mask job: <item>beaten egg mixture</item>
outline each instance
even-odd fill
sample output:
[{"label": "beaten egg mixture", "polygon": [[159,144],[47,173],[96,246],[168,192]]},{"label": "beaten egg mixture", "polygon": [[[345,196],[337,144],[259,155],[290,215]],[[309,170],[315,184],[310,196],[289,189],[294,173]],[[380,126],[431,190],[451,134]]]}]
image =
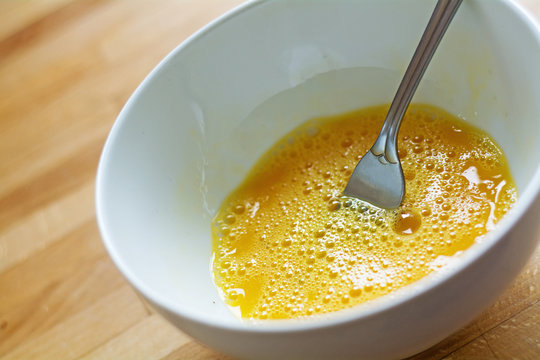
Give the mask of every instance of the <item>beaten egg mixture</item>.
[{"label": "beaten egg mixture", "polygon": [[372,107],[334,117],[313,119],[305,123],[276,143],[257,163],[244,181],[223,203],[213,221],[213,275],[226,303],[244,318],[259,319],[274,319],[304,317],[350,307],[381,296],[411,283],[444,266],[452,256],[466,249],[493,227],[515,202],[517,193],[503,153],[486,133],[465,123],[441,109],[425,105],[411,105],[403,121],[398,138],[399,153],[406,181],[406,194],[402,205],[397,210],[384,210],[356,199],[343,196],[342,192],[359,159],[375,141],[389,106]]}]

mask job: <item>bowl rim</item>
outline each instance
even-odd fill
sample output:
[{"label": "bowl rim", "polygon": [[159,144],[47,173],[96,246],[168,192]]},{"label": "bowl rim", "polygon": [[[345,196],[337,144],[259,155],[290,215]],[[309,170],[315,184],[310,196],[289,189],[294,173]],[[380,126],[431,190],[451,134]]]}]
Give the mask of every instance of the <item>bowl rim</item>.
[{"label": "bowl rim", "polygon": [[[267,320],[248,320],[239,318],[235,321],[216,319],[210,316],[195,315],[159,293],[136,275],[125,262],[109,231],[104,213],[107,201],[103,190],[107,181],[107,169],[109,165],[109,155],[113,150],[115,140],[118,136],[123,125],[127,121],[130,110],[144,90],[172,59],[180,54],[194,42],[200,39],[223,24],[252,9],[270,2],[272,0],[250,0],[233,8],[210,22],[191,35],[164,57],[150,72],[134,91],[116,118],[105,143],[99,162],[96,179],[95,201],[96,217],[102,240],[111,258],[118,269],[134,288],[155,305],[186,320],[209,327],[230,331],[257,333],[289,333],[337,326],[377,316],[391,309],[401,306],[419,296],[436,288],[465,270],[491,250],[511,229],[524,215],[540,195],[540,163],[524,190],[509,213],[498,223],[496,228],[488,233],[480,242],[475,244],[461,255],[459,260],[444,269],[430,274],[411,284],[378,298],[350,308],[317,316],[299,319]],[[514,13],[535,37],[540,48],[540,24],[519,4],[512,0],[497,0],[511,12]]]}]

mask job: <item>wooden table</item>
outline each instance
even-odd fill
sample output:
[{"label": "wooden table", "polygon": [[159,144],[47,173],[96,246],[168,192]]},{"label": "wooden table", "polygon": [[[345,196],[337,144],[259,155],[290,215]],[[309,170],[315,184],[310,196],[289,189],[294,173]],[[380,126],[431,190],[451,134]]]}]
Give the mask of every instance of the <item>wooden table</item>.
[{"label": "wooden table", "polygon": [[[158,61],[186,37],[215,17],[238,4],[240,0],[165,0],[157,2],[139,0],[0,0],[0,359],[222,359],[226,358],[199,344],[167,323],[141,300],[115,268],[102,245],[96,224],[94,209],[94,180],[100,152],[114,119],[136,86]],[[473,323],[413,359],[442,359],[499,358],[540,359],[540,249],[508,291]],[[540,0],[520,0],[536,17],[540,18]]]}]

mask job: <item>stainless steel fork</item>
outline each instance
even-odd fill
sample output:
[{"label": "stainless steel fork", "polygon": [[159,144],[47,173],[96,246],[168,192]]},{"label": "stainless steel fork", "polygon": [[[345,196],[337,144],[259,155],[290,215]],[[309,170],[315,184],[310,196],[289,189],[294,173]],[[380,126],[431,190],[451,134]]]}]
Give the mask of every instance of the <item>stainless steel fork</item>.
[{"label": "stainless steel fork", "polygon": [[401,82],[377,139],[372,147],[360,160],[350,178],[344,191],[345,195],[363,200],[383,208],[397,208],[401,203],[405,194],[405,182],[397,148],[397,136],[402,119],[422,77],[438,45],[462,1],[463,0],[439,0],[436,6],[410,63]]}]

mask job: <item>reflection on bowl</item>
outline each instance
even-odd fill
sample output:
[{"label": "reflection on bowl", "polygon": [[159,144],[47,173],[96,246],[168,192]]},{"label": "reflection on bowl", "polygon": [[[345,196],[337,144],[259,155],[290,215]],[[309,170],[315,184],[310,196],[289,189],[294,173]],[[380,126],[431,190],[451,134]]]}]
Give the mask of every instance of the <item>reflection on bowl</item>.
[{"label": "reflection on bowl", "polygon": [[520,196],[515,208],[484,241],[471,247],[453,266],[379,300],[319,318],[248,323],[234,316],[220,299],[209,270],[211,250],[210,220],[223,199],[244,177],[249,168],[272,143],[309,118],[340,113],[390,101],[433,8],[424,1],[392,2],[370,0],[321,2],[276,0],[251,2],[222,17],[186,41],[163,60],[134,93],[116,121],[103,152],[98,173],[96,202],[99,224],[106,247],[121,272],[154,307],[179,328],[217,350],[241,358],[273,359],[366,358],[396,358],[411,355],[436,343],[470,321],[505,289],[523,266],[536,244],[540,206],[540,148],[536,136],[540,131],[540,79],[536,75],[540,57],[540,31],[524,13],[508,0],[470,1],[463,3],[429,68],[413,101],[436,105],[487,131],[501,146],[507,156]]}]

